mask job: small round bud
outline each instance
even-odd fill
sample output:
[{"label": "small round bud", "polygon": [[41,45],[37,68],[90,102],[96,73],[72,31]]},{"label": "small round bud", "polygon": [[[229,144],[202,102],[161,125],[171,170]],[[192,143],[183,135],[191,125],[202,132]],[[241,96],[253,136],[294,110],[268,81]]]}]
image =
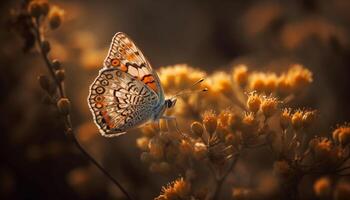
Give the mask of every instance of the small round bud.
[{"label": "small round bud", "polygon": [[57,76],[58,81],[62,82],[65,78],[65,71],[62,69],[58,70],[55,72],[56,78]]},{"label": "small round bud", "polygon": [[52,61],[52,67],[56,70],[60,69],[61,67],[61,62],[59,60],[55,59]]},{"label": "small round bud", "polygon": [[191,129],[192,133],[193,133],[198,137],[202,137],[203,131],[204,131],[203,126],[200,122],[193,122],[191,125]]},{"label": "small round bud", "polygon": [[57,105],[59,112],[64,115],[68,115],[70,112],[70,103],[69,99],[65,98],[62,98],[58,100]]},{"label": "small round bud", "polygon": [[38,76],[38,81],[42,89],[45,89],[43,90],[48,91],[50,89],[50,85],[51,83],[47,76],[43,75],[39,75],[41,76]]},{"label": "small round bud", "polygon": [[43,42],[42,40],[41,46],[42,50],[45,54],[49,53],[49,52],[51,49],[50,43],[48,41],[44,40]]},{"label": "small round bud", "polygon": [[28,6],[28,10],[29,14],[33,17],[38,18],[43,14],[41,6],[39,2],[37,1],[31,1]]},{"label": "small round bud", "polygon": [[64,11],[58,7],[56,6],[54,6],[50,11],[48,18],[49,20],[49,24],[51,29],[57,29],[61,24],[63,19]]},{"label": "small round bud", "polygon": [[331,186],[331,182],[329,178],[327,177],[323,177],[316,180],[316,181],[313,186],[314,191],[317,196],[322,198],[326,199],[330,197],[332,191]]}]

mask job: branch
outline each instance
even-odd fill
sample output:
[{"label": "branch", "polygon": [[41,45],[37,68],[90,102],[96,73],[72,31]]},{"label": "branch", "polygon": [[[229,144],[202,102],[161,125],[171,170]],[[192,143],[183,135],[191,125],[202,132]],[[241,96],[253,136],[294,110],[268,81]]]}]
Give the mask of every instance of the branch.
[{"label": "branch", "polygon": [[[69,138],[76,146],[86,157],[88,159],[107,177],[120,189],[127,199],[131,200],[133,199],[118,181],[100,164],[82,147],[77,138],[75,134],[73,129],[69,112],[64,114],[65,132]],[[67,98],[66,97],[63,79],[60,81],[56,75],[55,70],[47,54],[48,52],[44,45],[48,42],[44,40],[44,36],[40,31],[40,18],[34,18],[34,24],[33,28],[40,52],[48,70],[58,89],[59,99]],[[66,102],[69,104],[69,101]],[[58,109],[60,109],[59,107],[58,105]]]}]

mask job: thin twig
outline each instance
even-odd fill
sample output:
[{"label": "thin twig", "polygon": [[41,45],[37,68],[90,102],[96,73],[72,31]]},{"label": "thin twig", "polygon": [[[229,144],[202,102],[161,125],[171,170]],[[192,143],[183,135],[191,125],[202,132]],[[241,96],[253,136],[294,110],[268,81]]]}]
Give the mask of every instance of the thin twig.
[{"label": "thin twig", "polygon": [[[72,127],[71,119],[69,114],[64,116],[65,129],[67,129],[65,131],[68,137],[73,141],[76,146],[98,169],[116,185],[121,191],[125,196],[125,197],[130,200],[134,200],[133,199],[118,181],[100,164],[82,147],[77,138]],[[65,90],[63,81],[58,80],[58,79],[55,74],[55,72],[49,59],[46,52],[45,53],[42,47],[42,43],[44,40],[43,34],[41,34],[40,29],[40,20],[37,18],[35,18],[34,25],[34,30],[38,44],[40,52],[51,76],[54,80],[58,88],[60,98],[66,98]]]}]

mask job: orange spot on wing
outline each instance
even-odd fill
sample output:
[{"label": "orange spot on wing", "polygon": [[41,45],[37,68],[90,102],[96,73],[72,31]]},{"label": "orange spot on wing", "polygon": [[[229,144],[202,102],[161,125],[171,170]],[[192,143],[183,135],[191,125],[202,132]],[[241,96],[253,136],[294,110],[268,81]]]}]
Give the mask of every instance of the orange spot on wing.
[{"label": "orange spot on wing", "polygon": [[129,61],[134,61],[135,59],[135,54],[129,54],[128,53],[127,58]]},{"label": "orange spot on wing", "polygon": [[109,128],[114,128],[115,124],[114,126],[114,123],[111,122],[111,118],[110,117],[107,113],[107,111],[101,111],[102,116],[104,119],[106,123]]},{"label": "orange spot on wing", "polygon": [[126,66],[123,64],[121,64],[120,69],[124,72],[126,72],[128,70],[127,66]]},{"label": "orange spot on wing", "polygon": [[152,83],[146,83],[146,85],[150,87],[150,88],[156,92],[157,92],[157,86],[155,82],[150,82]]},{"label": "orange spot on wing", "polygon": [[113,59],[111,62],[112,66],[116,67],[119,66],[120,62],[118,59]]}]

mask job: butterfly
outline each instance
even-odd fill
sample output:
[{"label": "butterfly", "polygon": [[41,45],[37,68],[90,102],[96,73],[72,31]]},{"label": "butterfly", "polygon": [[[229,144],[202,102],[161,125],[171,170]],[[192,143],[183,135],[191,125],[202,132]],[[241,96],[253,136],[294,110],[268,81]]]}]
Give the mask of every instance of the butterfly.
[{"label": "butterfly", "polygon": [[113,37],[108,54],[103,63],[103,67],[89,89],[88,104],[93,116],[95,124],[97,125],[101,134],[106,137],[112,137],[121,135],[126,133],[126,131],[132,128],[137,127],[149,121],[157,121],[160,119],[174,119],[169,116],[163,116],[166,109],[172,108],[176,103],[176,97],[166,99],[158,76],[156,72],[142,53],[132,40],[125,33],[118,32]]}]

